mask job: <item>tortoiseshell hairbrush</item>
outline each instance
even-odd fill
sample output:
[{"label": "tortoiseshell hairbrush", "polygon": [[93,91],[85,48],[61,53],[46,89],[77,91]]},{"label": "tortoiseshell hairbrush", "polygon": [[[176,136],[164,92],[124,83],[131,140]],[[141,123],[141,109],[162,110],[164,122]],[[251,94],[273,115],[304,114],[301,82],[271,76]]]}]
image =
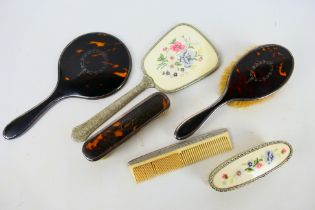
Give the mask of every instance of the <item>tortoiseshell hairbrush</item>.
[{"label": "tortoiseshell hairbrush", "polygon": [[142,156],[132,160],[128,164],[131,172],[134,178],[137,183],[150,179],[154,177],[168,172],[173,170],[187,166],[205,159],[211,156],[228,151],[232,149],[232,143],[231,143],[228,131],[225,129],[221,129],[210,133],[207,133],[189,140],[171,145]]},{"label": "tortoiseshell hairbrush", "polygon": [[95,161],[105,156],[110,152],[128,139],[137,132],[148,123],[157,117],[169,108],[170,102],[168,98],[165,94],[158,92],[148,97],[142,102],[141,102],[135,107],[120,118],[88,140],[84,144],[82,150],[87,159],[91,161]]},{"label": "tortoiseshell hairbrush", "polygon": [[206,120],[217,108],[227,103],[238,101],[247,101],[251,100],[262,99],[280,89],[288,80],[293,72],[294,64],[294,59],[290,52],[285,48],[279,45],[271,44],[260,46],[252,50],[242,57],[234,67],[227,80],[225,91],[219,99],[210,106],[192,116],[179,125],[175,131],[175,137],[180,140],[188,137],[192,135]]}]

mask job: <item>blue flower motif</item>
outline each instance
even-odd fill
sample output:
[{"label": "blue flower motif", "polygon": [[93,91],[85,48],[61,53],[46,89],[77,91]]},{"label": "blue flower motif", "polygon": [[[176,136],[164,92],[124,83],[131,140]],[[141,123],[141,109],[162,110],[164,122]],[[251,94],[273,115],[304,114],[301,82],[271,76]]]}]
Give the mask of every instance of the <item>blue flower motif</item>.
[{"label": "blue flower motif", "polygon": [[266,150],[266,160],[268,164],[272,164],[271,163],[274,159],[274,155],[272,151],[268,150],[267,152]]},{"label": "blue flower motif", "polygon": [[193,63],[195,59],[196,61],[195,57],[195,53],[196,54],[194,50],[190,49],[189,49],[187,50],[186,50],[180,53],[179,57],[178,58],[179,61],[183,64],[185,68],[190,68]]},{"label": "blue flower motif", "polygon": [[248,167],[252,167],[253,165],[253,163],[252,162],[248,162]]}]

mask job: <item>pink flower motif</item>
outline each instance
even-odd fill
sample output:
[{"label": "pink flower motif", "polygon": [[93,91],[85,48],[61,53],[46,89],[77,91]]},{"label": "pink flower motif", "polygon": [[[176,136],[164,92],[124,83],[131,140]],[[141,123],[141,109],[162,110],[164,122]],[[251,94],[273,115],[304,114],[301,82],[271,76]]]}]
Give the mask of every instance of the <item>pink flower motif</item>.
[{"label": "pink flower motif", "polygon": [[167,49],[167,47],[165,47],[161,50],[166,51]]},{"label": "pink flower motif", "polygon": [[261,163],[257,163],[256,166],[256,168],[260,168],[264,165]]},{"label": "pink flower motif", "polygon": [[228,179],[228,175],[226,173],[222,175],[222,179]]},{"label": "pink flower motif", "polygon": [[240,170],[239,169],[236,173],[237,176],[240,176],[242,174]]},{"label": "pink flower motif", "polygon": [[286,151],[286,148],[283,148],[281,151],[282,154],[286,153],[287,149]]},{"label": "pink flower motif", "polygon": [[170,47],[171,50],[175,52],[178,52],[185,49],[185,44],[184,46],[181,42],[177,41],[173,43]]}]

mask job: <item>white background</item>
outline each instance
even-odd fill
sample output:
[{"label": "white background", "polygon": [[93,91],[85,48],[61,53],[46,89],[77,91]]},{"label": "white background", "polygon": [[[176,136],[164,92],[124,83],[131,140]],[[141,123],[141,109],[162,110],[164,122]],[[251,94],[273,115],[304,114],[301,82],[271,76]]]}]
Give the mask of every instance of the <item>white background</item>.
[{"label": "white background", "polygon": [[[33,1],[0,0],[0,83],[1,109],[0,126],[1,130],[13,119],[46,98],[53,90],[57,80],[57,65],[59,56],[64,47],[74,38],[85,33],[98,31],[112,34],[120,38],[129,47],[133,61],[133,68],[130,78],[122,90],[110,97],[99,100],[67,99],[59,103],[43,116],[34,127],[22,136],[10,142],[1,137],[0,142],[0,210],[24,209],[38,210],[125,209],[181,209],[225,209],[242,210],[246,209],[315,210],[314,189],[315,183],[314,151],[315,141],[313,132],[315,128],[314,95],[315,5],[314,1],[197,1],[136,1],[75,0]],[[88,162],[81,152],[82,144],[74,142],[70,139],[71,128],[84,121],[119,97],[140,82],[142,77],[141,62],[143,56],[160,37],[172,27],[181,22],[192,24],[206,35],[220,52],[221,66],[215,73],[190,87],[176,93],[169,95],[172,105],[168,113],[156,120],[114,151],[108,158],[97,162]],[[269,43],[276,43],[287,47],[295,57],[295,68],[291,79],[276,95],[265,102],[248,108],[240,109],[226,106],[217,111],[196,134],[200,134],[220,128],[227,128],[230,132],[234,147],[232,151],[209,159],[189,167],[156,178],[138,185],[134,182],[127,166],[129,160],[167,145],[177,142],[173,137],[174,130],[181,121],[213,102],[219,97],[218,86],[223,69],[233,60],[251,47]],[[285,140],[292,144],[294,151],[292,159],[282,167],[259,181],[240,189],[225,193],[216,192],[208,186],[207,179],[211,170],[227,158],[250,147],[271,140]],[[137,98],[116,116],[116,118],[155,90],[150,89]]]}]

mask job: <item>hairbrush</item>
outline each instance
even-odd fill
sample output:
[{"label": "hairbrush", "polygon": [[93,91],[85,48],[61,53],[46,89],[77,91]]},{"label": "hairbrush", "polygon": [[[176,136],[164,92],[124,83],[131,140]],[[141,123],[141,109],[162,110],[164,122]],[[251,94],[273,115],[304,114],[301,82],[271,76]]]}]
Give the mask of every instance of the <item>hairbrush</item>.
[{"label": "hairbrush", "polygon": [[5,127],[3,134],[4,138],[9,139],[15,138],[27,131],[48,109],[61,100],[70,97],[75,97],[93,99],[98,99],[111,95],[121,89],[127,80],[131,70],[131,59],[129,51],[122,41],[112,35],[104,33],[90,33],[81,36],[75,39],[65,47],[59,59],[58,81],[54,91],[48,98],[32,109],[15,119]]},{"label": "hairbrush", "polygon": [[105,156],[114,149],[126,141],[143,127],[151,121],[156,118],[170,107],[170,102],[168,98],[165,94],[157,92],[148,97],[141,102],[137,105],[131,110],[126,113],[120,118],[112,123],[107,127],[102,130],[94,136],[86,141],[83,146],[82,151],[88,160],[92,161],[96,161]]},{"label": "hairbrush", "polygon": [[180,90],[198,81],[207,76],[215,70],[220,62],[216,51],[208,39],[192,26],[185,24],[179,24],[173,28],[162,37],[149,51],[144,58],[142,67],[144,71],[144,76],[141,83],[98,113],[89,120],[73,129],[72,134],[72,138],[75,140],[82,141],[86,140],[88,136],[134,98],[146,89],[154,87],[162,92],[168,93]]},{"label": "hairbrush", "polygon": [[128,164],[131,172],[134,178],[137,183],[147,180],[159,175],[169,172],[173,170],[187,166],[205,159],[211,156],[228,151],[232,149],[232,145],[227,129],[221,129],[210,133],[207,133],[189,140],[174,144],[166,147],[147,154],[132,160]]},{"label": "hairbrush", "polygon": [[281,46],[273,44],[260,46],[252,50],[239,60],[233,68],[227,80],[225,89],[222,95],[215,103],[210,106],[187,119],[176,128],[175,133],[176,138],[180,140],[188,137],[192,135],[206,120],[217,108],[227,103],[238,101],[244,102],[252,100],[261,99],[273,93],[282,87],[289,79],[293,71],[294,62],[293,57],[287,49]]},{"label": "hairbrush", "polygon": [[292,155],[293,150],[290,144],[286,142],[282,141],[274,141],[259,145],[255,147],[245,151],[229,159],[221,164],[212,171],[209,177],[209,183],[212,188],[218,191],[223,192],[233,190],[246,185],[260,178],[265,176],[282,165],[289,160]]}]

